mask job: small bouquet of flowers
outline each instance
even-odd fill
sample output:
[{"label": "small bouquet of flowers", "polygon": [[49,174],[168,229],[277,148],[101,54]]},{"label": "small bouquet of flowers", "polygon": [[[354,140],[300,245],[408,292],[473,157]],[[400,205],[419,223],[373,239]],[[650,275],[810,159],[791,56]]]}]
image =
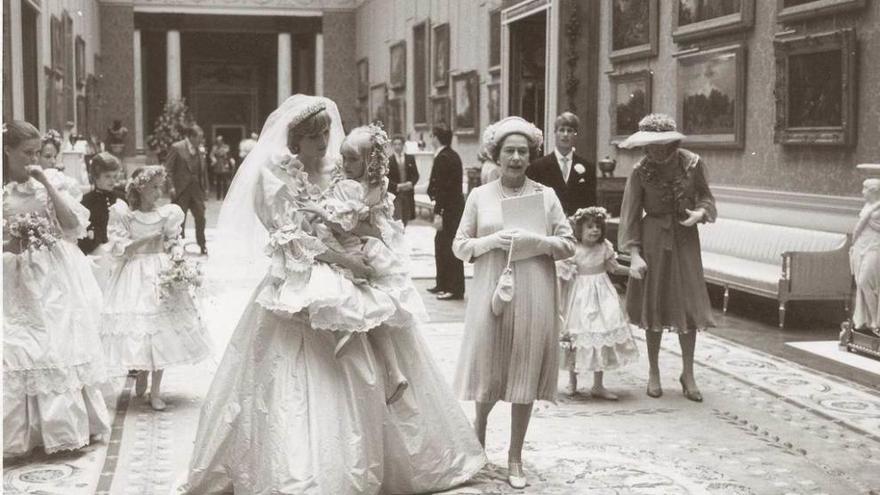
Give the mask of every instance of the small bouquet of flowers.
[{"label": "small bouquet of flowers", "polygon": [[197,262],[187,260],[182,257],[172,257],[171,264],[166,268],[159,272],[157,281],[160,291],[160,297],[165,298],[169,296],[174,291],[186,290],[192,292],[201,287],[203,278],[201,264]]},{"label": "small bouquet of flowers", "polygon": [[58,240],[55,234],[55,230],[47,217],[38,214],[34,212],[30,212],[17,215],[11,218],[3,220],[3,229],[15,240],[17,240],[22,252],[26,249],[31,252],[47,250],[53,247]]}]

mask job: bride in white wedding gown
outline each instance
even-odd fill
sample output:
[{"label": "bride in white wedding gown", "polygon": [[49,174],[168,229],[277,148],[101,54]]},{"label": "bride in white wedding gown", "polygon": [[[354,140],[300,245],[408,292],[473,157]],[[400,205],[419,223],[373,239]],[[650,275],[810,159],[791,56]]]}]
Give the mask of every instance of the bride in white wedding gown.
[{"label": "bride in white wedding gown", "polygon": [[[349,286],[327,263],[337,263],[357,274],[365,269],[362,261],[327,250],[314,234],[311,216],[300,210],[316,206],[329,182],[329,172],[338,156],[343,133],[336,105],[327,98],[293,95],[269,116],[257,144],[239,169],[220,214],[221,242],[234,244],[233,249],[245,256],[266,256],[255,249],[257,242],[271,258],[268,274],[257,288],[228,345],[202,409],[188,478],[182,493],[289,494],[391,494],[441,491],[465,482],[481,469],[486,459],[474,433],[416,328],[398,334],[394,341],[402,370],[411,384],[401,400],[386,407],[383,364],[372,350],[364,332],[356,332],[338,357],[333,354],[336,343],[332,330],[346,329],[353,325],[377,325],[390,316],[387,297],[366,285]],[[277,308],[271,295],[282,285],[286,292],[300,295]]]}]

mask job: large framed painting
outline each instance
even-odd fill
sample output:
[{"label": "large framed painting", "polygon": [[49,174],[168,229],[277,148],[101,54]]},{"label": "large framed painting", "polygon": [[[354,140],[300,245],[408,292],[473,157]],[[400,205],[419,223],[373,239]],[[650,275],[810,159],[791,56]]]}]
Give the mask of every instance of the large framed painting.
[{"label": "large framed painting", "polygon": [[780,22],[789,22],[796,21],[843,12],[854,11],[862,8],[866,5],[866,0],[777,0],[777,20]]},{"label": "large framed painting", "polygon": [[479,124],[479,99],[480,83],[478,74],[475,70],[463,73],[457,74],[452,78],[453,82],[453,96],[454,108],[453,124],[454,130],[457,135],[477,135]]},{"label": "large framed painting", "polygon": [[423,129],[429,127],[429,108],[428,101],[430,78],[430,51],[429,40],[430,20],[427,19],[413,26],[413,104],[412,111],[414,128]]},{"label": "large framed painting", "polygon": [[406,135],[405,129],[406,125],[406,116],[405,111],[406,105],[404,97],[399,97],[388,100],[388,120],[386,129],[388,134],[392,136],[396,134]]},{"label": "large framed painting", "polygon": [[673,0],[673,30],[672,34],[674,41],[680,43],[721,34],[746,30],[752,28],[754,22],[755,8],[754,0]]},{"label": "large framed painting", "polygon": [[645,116],[651,113],[652,103],[652,73],[646,70],[630,73],[616,74],[610,75],[611,91],[610,117],[611,143],[617,143],[638,130],[638,122]]},{"label": "large framed painting", "polygon": [[367,98],[369,95],[369,67],[368,58],[362,58],[357,63],[358,85],[358,98]]},{"label": "large framed painting", "polygon": [[487,101],[489,121],[491,123],[497,122],[500,118],[500,83],[497,82],[487,85],[487,95],[488,103]]},{"label": "large framed painting", "polygon": [[83,88],[86,80],[85,61],[85,42],[83,38],[79,36],[76,36],[75,43],[75,60],[76,80],[78,88]]},{"label": "large framed painting", "polygon": [[611,0],[610,28],[611,32],[611,46],[610,59],[614,62],[644,58],[656,56],[658,52],[658,0]]},{"label": "large framed painting", "polygon": [[775,41],[776,77],[776,121],[774,141],[784,145],[853,146],[856,140],[856,81],[857,43],[855,33],[851,28],[828,33]]},{"label": "large framed painting", "polygon": [[432,127],[442,126],[451,129],[449,97],[445,95],[439,95],[431,97],[431,111]]},{"label": "large framed painting", "polygon": [[383,124],[387,124],[387,118],[386,114],[387,108],[387,85],[384,83],[373,85],[370,89],[370,117],[371,122],[381,121]]},{"label": "large framed painting", "polygon": [[393,89],[403,89],[406,85],[406,41],[401,41],[390,46],[390,87]]},{"label": "large framed painting", "polygon": [[677,78],[677,121],[679,128],[687,137],[686,144],[692,147],[741,149],[744,145],[745,73],[745,46],[741,43],[709,49],[678,57]]},{"label": "large framed painting", "polygon": [[444,23],[433,28],[432,47],[432,78],[433,86],[437,88],[447,87],[448,83],[450,48],[450,28],[448,23]]},{"label": "large framed painting", "polygon": [[64,50],[63,27],[61,19],[55,16],[52,16],[50,22],[51,54],[51,67],[56,70],[63,71],[66,63],[66,58],[64,55]]}]

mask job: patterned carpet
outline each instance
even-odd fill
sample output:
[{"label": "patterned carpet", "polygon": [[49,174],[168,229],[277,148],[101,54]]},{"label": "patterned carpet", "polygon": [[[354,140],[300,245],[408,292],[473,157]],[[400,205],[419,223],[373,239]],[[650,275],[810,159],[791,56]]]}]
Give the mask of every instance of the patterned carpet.
[{"label": "patterned carpet", "polygon": [[[444,493],[453,494],[706,494],[880,494],[880,395],[867,389],[704,333],[697,341],[697,378],[706,399],[702,405],[685,400],[676,381],[680,368],[676,337],[665,336],[661,358],[665,396],[654,400],[644,394],[647,360],[606,376],[606,385],[622,397],[618,402],[595,401],[583,396],[536,404],[523,455],[530,486],[516,492],[506,484],[506,459],[510,414],[508,406],[500,403],[490,417],[487,445],[490,463],[471,483]],[[36,455],[4,465],[3,493],[11,494],[69,495],[82,494],[167,494],[185,472],[191,451],[199,407],[216,365],[216,359],[199,365],[169,369],[163,382],[169,409],[156,414],[141,399],[131,397],[131,380],[120,377],[107,387],[108,401],[118,406],[112,439],[73,453],[52,456]],[[219,266],[213,254],[206,268],[210,280],[203,310],[215,340],[219,357],[254,283],[239,276],[231,277],[228,267]],[[431,349],[451,382],[464,325],[457,322],[430,324],[424,330]],[[467,414],[472,418],[473,404],[462,403]],[[582,377],[581,387],[588,390],[590,377]],[[566,378],[560,374],[560,389]]]}]

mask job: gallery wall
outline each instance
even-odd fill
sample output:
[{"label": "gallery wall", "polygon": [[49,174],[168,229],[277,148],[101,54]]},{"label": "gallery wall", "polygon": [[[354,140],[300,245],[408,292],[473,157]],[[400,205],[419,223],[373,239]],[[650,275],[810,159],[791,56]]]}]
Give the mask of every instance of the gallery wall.
[{"label": "gallery wall", "polygon": [[[744,48],[744,129],[741,145],[730,149],[692,148],[704,157],[708,165],[712,182],[719,185],[837,196],[859,196],[861,178],[856,170],[856,164],[880,161],[880,87],[880,27],[880,1],[821,0],[814,2],[792,2],[787,5],[803,4],[802,9],[812,4],[842,8],[842,12],[823,12],[781,24],[777,22],[777,1],[743,0],[743,4],[754,2],[753,25],[737,32],[722,34],[708,34],[703,38],[677,43],[672,38],[675,1],[660,1],[657,19],[658,43],[656,54],[633,60],[614,63],[609,59],[611,36],[611,2],[601,2],[599,77],[599,101],[609,105],[612,95],[611,78],[616,74],[649,71],[652,77],[653,111],[676,115],[678,83],[676,79],[679,64],[692,58],[700,52],[687,50],[698,47],[704,53],[714,47],[741,43]],[[849,146],[803,145],[785,145],[773,142],[777,119],[775,88],[778,73],[773,40],[790,40],[805,36],[839,31],[852,28],[855,33],[854,142]],[[640,156],[638,152],[617,150],[611,141],[611,108],[600,108],[598,119],[598,158],[608,155],[618,161],[618,175],[627,175]],[[812,81],[830,79],[831,75],[818,74]],[[686,0],[680,0],[682,4],[695,4]]]}]

